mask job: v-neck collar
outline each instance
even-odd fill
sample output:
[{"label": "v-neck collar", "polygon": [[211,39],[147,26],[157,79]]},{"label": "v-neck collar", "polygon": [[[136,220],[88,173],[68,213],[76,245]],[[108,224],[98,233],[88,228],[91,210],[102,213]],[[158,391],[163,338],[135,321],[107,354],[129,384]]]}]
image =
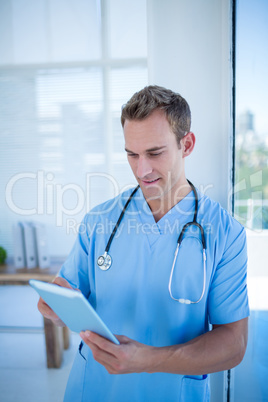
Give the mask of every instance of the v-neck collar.
[{"label": "v-neck collar", "polygon": [[150,245],[151,246],[159,239],[161,235],[167,234],[168,230],[176,223],[175,233],[178,232],[178,236],[184,224],[193,220],[195,203],[194,192],[190,191],[187,195],[174,206],[157,222],[156,222],[149,206],[145,199],[141,189],[139,188],[132,201],[134,202],[139,218],[144,229],[142,232],[146,234]]}]

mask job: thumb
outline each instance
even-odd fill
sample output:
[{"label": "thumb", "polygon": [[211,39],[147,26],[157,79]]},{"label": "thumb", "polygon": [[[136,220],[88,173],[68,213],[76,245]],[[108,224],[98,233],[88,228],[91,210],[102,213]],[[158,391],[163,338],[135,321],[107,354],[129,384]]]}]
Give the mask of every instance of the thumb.
[{"label": "thumb", "polygon": [[66,279],[65,279],[61,277],[56,277],[53,281],[52,283],[62,287],[69,288],[69,289],[73,289],[73,288]]},{"label": "thumb", "polygon": [[133,342],[133,340],[126,336],[122,335],[115,335],[115,337],[119,340],[120,344],[126,344],[132,342]]}]

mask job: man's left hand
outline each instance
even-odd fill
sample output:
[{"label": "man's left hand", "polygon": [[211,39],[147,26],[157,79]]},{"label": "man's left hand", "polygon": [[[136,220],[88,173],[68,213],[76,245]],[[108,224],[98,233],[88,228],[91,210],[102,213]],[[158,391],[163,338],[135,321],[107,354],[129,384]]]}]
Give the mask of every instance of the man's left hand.
[{"label": "man's left hand", "polygon": [[83,331],[79,334],[83,340],[91,349],[94,359],[105,367],[110,374],[120,374],[144,372],[149,372],[150,358],[151,353],[155,348],[135,341],[125,336],[119,335],[115,337],[120,341],[120,345],[117,345],[95,333],[88,331]]}]

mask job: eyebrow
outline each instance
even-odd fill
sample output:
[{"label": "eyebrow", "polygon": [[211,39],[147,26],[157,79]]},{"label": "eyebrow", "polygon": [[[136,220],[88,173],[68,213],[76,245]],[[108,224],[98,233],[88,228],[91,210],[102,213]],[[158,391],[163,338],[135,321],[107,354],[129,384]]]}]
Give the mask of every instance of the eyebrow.
[{"label": "eyebrow", "polygon": [[[166,146],[162,146],[160,147],[154,147],[146,150],[145,152],[148,152],[146,153],[151,152],[158,151],[163,149],[167,147]],[[125,151],[131,153],[135,154],[136,153],[132,151],[127,149],[126,147],[125,150]]]}]

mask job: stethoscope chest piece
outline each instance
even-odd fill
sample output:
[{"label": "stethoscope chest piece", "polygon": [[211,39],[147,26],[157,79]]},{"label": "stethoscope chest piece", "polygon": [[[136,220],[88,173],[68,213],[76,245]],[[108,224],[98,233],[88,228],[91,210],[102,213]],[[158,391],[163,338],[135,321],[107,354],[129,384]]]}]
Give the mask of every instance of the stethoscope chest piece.
[{"label": "stethoscope chest piece", "polygon": [[112,242],[120,223],[124,216],[124,214],[132,198],[139,188],[139,186],[137,186],[132,192],[124,207],[112,232],[108,241],[104,254],[99,256],[97,260],[97,264],[100,269],[104,271],[106,271],[110,268],[112,264],[112,260],[110,255],[108,253]]},{"label": "stethoscope chest piece", "polygon": [[[192,183],[188,179],[188,182],[192,189],[194,193],[195,201],[195,208],[193,221],[186,223],[183,227],[177,241],[177,246],[175,252],[174,258],[170,275],[168,288],[170,296],[173,300],[183,304],[196,304],[200,302],[203,298],[205,290],[206,282],[206,243],[203,226],[197,222],[198,202],[198,196],[195,188]],[[173,274],[176,262],[179,249],[180,246],[187,230],[191,225],[198,227],[201,233],[202,240],[203,254],[203,286],[202,290],[201,295],[198,300],[193,301],[189,299],[175,298],[172,293],[172,282]],[[108,253],[112,242],[118,228],[126,210],[131,200],[136,192],[140,188],[137,186],[133,191],[130,196],[123,209],[108,241],[104,254],[99,256],[97,260],[97,264],[99,268],[103,271],[107,271],[111,267],[112,263],[112,259]]]},{"label": "stethoscope chest piece", "polygon": [[98,265],[100,269],[104,271],[108,270],[111,266],[112,262],[112,260],[110,256],[106,251],[104,254],[98,257],[97,262]]}]

